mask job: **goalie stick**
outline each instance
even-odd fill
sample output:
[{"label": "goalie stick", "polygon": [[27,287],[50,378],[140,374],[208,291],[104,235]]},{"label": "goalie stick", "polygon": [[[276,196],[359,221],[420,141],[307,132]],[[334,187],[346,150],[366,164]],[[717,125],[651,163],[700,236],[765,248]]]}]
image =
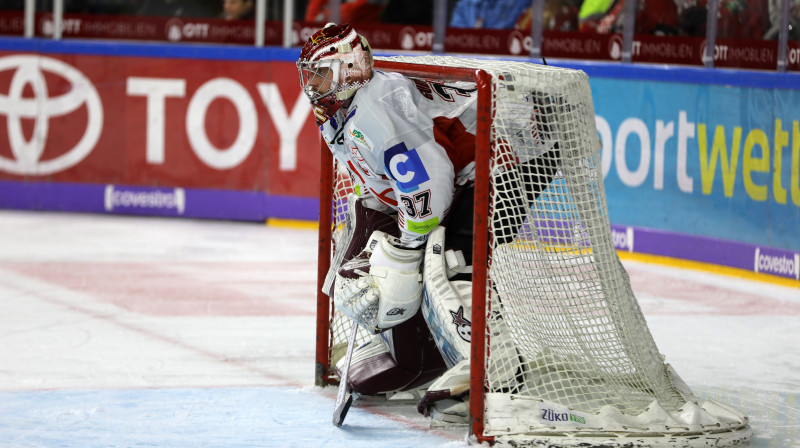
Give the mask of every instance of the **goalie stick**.
[{"label": "goalie stick", "polygon": [[340,376],[340,381],[332,421],[335,426],[341,426],[354,399],[352,392],[349,392],[347,386],[349,369],[358,329],[358,325],[354,320],[345,356],[343,370]]}]

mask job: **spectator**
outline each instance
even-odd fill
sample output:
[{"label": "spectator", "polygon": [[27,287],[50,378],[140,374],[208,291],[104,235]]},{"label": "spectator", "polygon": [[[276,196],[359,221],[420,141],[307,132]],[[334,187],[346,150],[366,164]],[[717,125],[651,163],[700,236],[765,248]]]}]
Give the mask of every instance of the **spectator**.
[{"label": "spectator", "polygon": [[[578,5],[575,0],[545,0],[542,20],[544,30],[551,30],[567,32],[578,30]],[[526,30],[530,29],[532,20],[532,7],[527,7],[516,21],[515,29]]]},{"label": "spectator", "polygon": [[255,12],[254,9],[254,0],[223,0],[223,10],[222,17],[226,20],[249,20],[254,19]]},{"label": "spectator", "polygon": [[[63,0],[63,7],[64,13],[70,14],[74,13],[99,14],[136,14],[141,5],[142,0]],[[24,10],[25,0],[0,0],[0,10]],[[37,12],[54,10],[53,0],[36,0],[34,5]]]},{"label": "spectator", "polygon": [[[770,10],[766,0],[720,0],[719,6],[716,37],[723,39],[761,39],[770,30]],[[685,3],[685,8],[680,16],[680,27],[684,33],[693,36],[706,36],[707,0],[690,0]]]},{"label": "spectator", "polygon": [[721,0],[719,7],[719,17],[717,25],[717,38],[754,39],[761,39],[764,34],[769,30],[769,22],[770,18],[767,0]]},{"label": "spectator", "polygon": [[0,6],[0,11],[20,11],[24,10],[24,0],[5,0]]},{"label": "spectator", "polygon": [[[674,35],[680,34],[678,7],[674,0],[642,0],[638,2],[635,25],[635,34]],[[580,30],[585,32],[608,33],[622,33],[624,22],[625,0],[617,0],[604,15],[591,14],[583,17],[581,21]]]},{"label": "spectator", "polygon": [[454,9],[450,21],[450,26],[462,28],[474,28],[507,29],[514,28],[516,24],[527,8],[531,6],[530,0],[459,0]]},{"label": "spectator", "polygon": [[[778,38],[780,29],[781,7],[782,0],[769,0],[768,5],[770,24],[770,29],[765,33],[764,38],[773,40]],[[791,0],[789,10],[789,40],[800,40],[800,0]]]},{"label": "spectator", "polygon": [[382,12],[381,19],[382,23],[421,25],[431,25],[433,22],[433,0],[419,0],[411,2],[407,0],[389,0],[385,8]]},{"label": "spectator", "polygon": [[585,0],[580,6],[578,17],[580,24],[587,20],[596,20],[606,15],[614,4],[614,0]]},{"label": "spectator", "polygon": [[647,34],[665,36],[672,36],[680,34],[678,6],[674,0],[643,0],[638,3],[638,9],[636,17],[636,33],[641,34]]},{"label": "spectator", "polygon": [[[339,23],[360,23],[379,22],[383,11],[388,3],[388,0],[341,0],[340,17]],[[329,21],[328,0],[310,0],[307,6],[305,16],[305,21],[310,22],[323,23]]]},{"label": "spectator", "polygon": [[679,19],[679,26],[681,34],[696,37],[704,37],[706,29],[707,13],[705,2],[701,5],[699,1],[695,0],[686,0],[680,8]]},{"label": "spectator", "polygon": [[146,0],[138,12],[139,15],[150,16],[192,17],[196,18],[211,17],[218,17],[221,12],[221,5],[219,0]]}]

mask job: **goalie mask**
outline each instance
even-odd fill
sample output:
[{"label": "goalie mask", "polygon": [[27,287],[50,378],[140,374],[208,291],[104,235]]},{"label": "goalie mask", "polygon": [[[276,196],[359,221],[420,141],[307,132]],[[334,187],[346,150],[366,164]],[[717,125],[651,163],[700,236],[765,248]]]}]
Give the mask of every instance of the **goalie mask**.
[{"label": "goalie mask", "polygon": [[373,59],[370,47],[366,39],[355,32],[349,24],[338,25],[329,24],[310,37],[302,49],[297,65],[300,77],[301,88],[314,106],[314,112],[318,124],[323,123],[337,112],[358,90],[369,82],[372,76]]}]

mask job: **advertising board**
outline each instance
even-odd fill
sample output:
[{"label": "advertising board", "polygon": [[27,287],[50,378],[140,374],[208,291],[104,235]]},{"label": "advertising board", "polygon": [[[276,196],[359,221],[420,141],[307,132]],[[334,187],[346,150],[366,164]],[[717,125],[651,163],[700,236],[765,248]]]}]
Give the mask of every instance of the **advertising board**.
[{"label": "advertising board", "polygon": [[7,123],[0,127],[0,180],[44,180],[52,182],[260,192],[277,196],[316,197],[318,189],[319,137],[308,103],[298,87],[296,70],[292,62],[273,62],[94,55],[78,54],[45,54],[0,52],[0,111]]},{"label": "advertising board", "polygon": [[[319,135],[308,102],[300,91],[294,62],[298,50],[191,47],[27,41],[17,40],[0,41],[0,100],[0,207],[232,219],[259,221],[269,218],[318,219]],[[741,268],[796,279],[800,276],[800,84],[795,75],[680,68],[633,68],[627,64],[575,63],[570,66],[589,72],[611,224],[617,249],[671,256]]]}]

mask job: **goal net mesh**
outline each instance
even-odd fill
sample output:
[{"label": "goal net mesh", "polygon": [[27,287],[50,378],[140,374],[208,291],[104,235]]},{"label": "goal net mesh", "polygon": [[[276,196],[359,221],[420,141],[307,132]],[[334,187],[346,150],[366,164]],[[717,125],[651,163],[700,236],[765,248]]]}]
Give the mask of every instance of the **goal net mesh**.
[{"label": "goal net mesh", "polygon": [[[511,434],[589,434],[718,432],[745,431],[747,418],[731,408],[696,398],[665,362],[653,340],[612,241],[601,168],[601,156],[588,77],[580,71],[520,62],[468,59],[440,56],[394,57],[385,60],[442,67],[466,67],[484,70],[492,75],[492,98],[489,173],[489,241],[485,333],[486,340],[484,435],[492,436]],[[345,170],[335,167],[334,230],[341,229],[346,218],[344,195],[352,189]],[[333,311],[331,330],[331,355],[333,364],[344,351],[349,323]],[[687,403],[697,405],[700,411],[688,408]]]}]

